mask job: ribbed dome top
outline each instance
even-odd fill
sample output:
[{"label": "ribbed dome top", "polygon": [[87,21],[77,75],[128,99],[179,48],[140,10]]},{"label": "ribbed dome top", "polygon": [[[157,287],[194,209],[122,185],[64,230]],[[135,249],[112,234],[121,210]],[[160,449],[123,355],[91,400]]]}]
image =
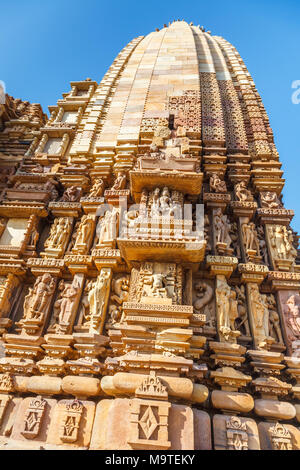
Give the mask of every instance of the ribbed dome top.
[{"label": "ribbed dome top", "polygon": [[[110,74],[114,72],[114,65],[126,51],[128,57],[111,90],[106,113],[101,122],[101,127],[97,129],[97,135],[93,145],[93,152],[114,150],[121,145],[129,142],[136,146],[139,142],[141,129],[148,119],[168,118],[170,114],[170,98],[175,97],[193,95],[198,97],[199,104],[198,123],[201,129],[200,144],[204,148],[208,146],[225,149],[229,153],[249,153],[256,159],[279,159],[273,140],[273,136],[266,113],[253,81],[236,49],[220,36],[213,36],[198,26],[190,25],[184,21],[175,21],[167,27],[132,41],[119,55],[110,70]],[[99,85],[103,93],[106,78]]]}]

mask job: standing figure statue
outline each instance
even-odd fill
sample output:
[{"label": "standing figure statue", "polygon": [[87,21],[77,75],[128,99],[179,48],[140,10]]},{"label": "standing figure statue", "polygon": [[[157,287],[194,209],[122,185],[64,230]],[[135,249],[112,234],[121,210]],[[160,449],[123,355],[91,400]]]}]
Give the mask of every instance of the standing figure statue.
[{"label": "standing figure statue", "polygon": [[79,249],[84,246],[85,247],[88,245],[94,229],[94,220],[92,215],[84,215],[81,220],[79,227],[78,226],[77,237],[72,251],[76,251],[79,247]]},{"label": "standing figure statue", "polygon": [[214,218],[214,224],[216,243],[220,243],[226,245],[227,250],[230,246],[232,242],[230,235],[230,223],[229,225],[227,216],[222,214],[222,210],[219,208],[215,211]]},{"label": "standing figure statue", "polygon": [[105,314],[108,300],[109,292],[109,286],[110,270],[103,268],[100,273],[97,279],[91,286],[88,294],[89,310],[89,314],[87,323],[85,324],[89,326],[89,332],[95,332],[99,333],[99,329],[103,315]]},{"label": "standing figure statue", "polygon": [[111,189],[114,190],[121,190],[125,189],[126,185],[126,174],[123,172],[118,172],[116,180],[115,180],[113,185]]},{"label": "standing figure statue", "polygon": [[33,288],[30,288],[28,293],[24,300],[24,319],[42,319],[46,311],[49,306],[51,299],[55,289],[55,279],[49,274],[47,273],[37,278]]}]

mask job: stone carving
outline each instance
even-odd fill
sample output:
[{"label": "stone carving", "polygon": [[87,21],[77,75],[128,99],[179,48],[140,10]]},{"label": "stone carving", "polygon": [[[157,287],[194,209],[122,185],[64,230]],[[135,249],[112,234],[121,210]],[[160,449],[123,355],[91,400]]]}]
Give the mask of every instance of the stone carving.
[{"label": "stone carving", "polygon": [[7,393],[15,391],[13,375],[12,377],[9,373],[3,373],[5,374],[0,374],[0,391],[3,392]]},{"label": "stone carving", "polygon": [[39,396],[33,399],[32,399],[27,410],[25,414],[23,431],[20,433],[27,439],[32,439],[36,438],[39,434],[41,429],[42,421],[45,414],[47,403],[41,396]]},{"label": "stone carving", "polygon": [[247,304],[246,299],[245,286],[241,284],[240,288],[239,286],[234,286],[233,289],[235,290],[237,297],[238,307],[237,305],[238,313],[238,317],[236,321],[237,328],[241,333],[241,334],[249,337],[251,336],[249,326],[247,310]]},{"label": "stone carving", "polygon": [[274,338],[271,337],[269,333],[269,313],[267,300],[267,296],[260,293],[257,284],[249,283],[248,285],[249,289],[249,293],[251,309],[253,317],[253,331],[258,350],[259,349],[268,349],[270,344],[274,343]]},{"label": "stone carving", "polygon": [[263,208],[276,209],[283,207],[276,193],[274,192],[266,191],[268,192],[261,192],[260,195],[261,201],[261,205]]},{"label": "stone carving", "polygon": [[271,247],[271,252],[274,261],[276,265],[279,269],[288,270],[295,259],[297,255],[297,251],[293,245],[293,235],[291,230],[288,230],[286,226],[278,225],[267,225],[267,229],[270,241]]},{"label": "stone carving", "polygon": [[78,300],[81,290],[81,283],[76,274],[74,278],[72,283],[66,283],[63,281],[60,282],[59,287],[59,294],[54,304],[54,318],[56,322],[53,326],[53,328],[57,334],[68,334],[72,325],[72,320],[76,311]]},{"label": "stone carving", "polygon": [[45,242],[44,246],[48,249],[63,249],[67,242],[70,236],[72,229],[72,219],[68,217],[61,217],[55,219],[51,227],[48,239]]},{"label": "stone carving", "polygon": [[267,306],[269,313],[269,330],[270,336],[274,338],[276,343],[284,344],[283,343],[283,339],[280,324],[280,319],[279,315],[277,311],[277,306],[276,301],[274,295],[270,294],[266,297],[267,302]]},{"label": "stone carving", "polygon": [[174,263],[160,263],[142,262],[139,270],[132,269],[130,285],[129,300],[132,301],[146,303],[162,303],[170,305],[182,303],[182,288],[183,276],[182,269]]},{"label": "stone carving", "polygon": [[242,223],[241,228],[243,239],[245,251],[247,257],[247,261],[255,261],[253,260],[259,261],[260,257],[260,247],[258,237],[255,228],[255,224],[252,222],[245,222],[247,223]]},{"label": "stone carving", "polygon": [[37,320],[42,321],[50,305],[51,300],[53,294],[55,290],[56,280],[51,275],[47,273],[37,278],[33,288],[29,288],[29,291],[24,300],[23,311],[24,309],[24,315],[23,320]]},{"label": "stone carving", "polygon": [[233,249],[231,247],[232,241],[230,235],[230,225],[227,216],[222,214],[222,210],[219,208],[214,211],[214,217],[213,224],[214,222],[215,244],[218,254],[227,254],[229,255],[233,253]]},{"label": "stone carving", "polygon": [[89,283],[88,288],[88,302],[89,306],[86,310],[83,326],[88,327],[90,333],[101,333],[104,324],[109,295],[109,287],[112,273],[110,268],[102,268],[100,273],[96,281]]},{"label": "stone carving", "polygon": [[225,181],[221,180],[219,176],[215,173],[213,173],[210,178],[209,183],[210,187],[210,191],[214,193],[226,193],[227,191],[227,187]]},{"label": "stone carving", "polygon": [[163,217],[173,217],[177,215],[178,211],[181,207],[176,200],[177,193],[173,192],[171,196],[168,187],[164,187],[163,189],[157,188],[151,193],[149,197],[150,201],[149,206],[150,204],[150,217],[154,218],[162,216]]},{"label": "stone carving", "polygon": [[79,188],[75,186],[70,186],[72,187],[67,188],[64,193],[61,199],[59,200],[62,202],[77,202],[80,200],[81,192],[81,188]]},{"label": "stone carving", "polygon": [[227,447],[228,450],[248,450],[248,440],[247,425],[240,418],[236,416],[232,416],[231,418],[226,420],[226,425]]},{"label": "stone carving", "polygon": [[98,245],[111,246],[115,240],[118,234],[119,228],[119,218],[120,212],[119,208],[113,207],[113,209],[105,211],[105,215],[100,218],[97,227]]},{"label": "stone carving", "polygon": [[[38,224],[37,220],[35,220],[30,231],[28,243],[28,245],[34,249],[35,251],[39,237]],[[0,237],[1,235],[1,226],[0,228]]]},{"label": "stone carving", "polygon": [[253,202],[254,200],[253,196],[250,190],[247,189],[247,184],[246,182],[242,180],[242,181],[234,185],[235,195],[236,197],[239,202],[244,202],[248,201]]},{"label": "stone carving", "polygon": [[207,320],[206,324],[212,327],[216,326],[215,325],[215,320],[214,297],[214,290],[212,286],[208,281],[200,280],[196,280],[193,285],[193,299],[194,315],[205,315]]},{"label": "stone carving", "polygon": [[2,394],[0,394],[0,425],[1,425],[6,411],[10,402],[12,398],[10,395]]},{"label": "stone carving", "polygon": [[113,278],[112,283],[112,294],[110,298],[109,311],[109,321],[107,326],[109,327],[119,322],[120,322],[122,313],[122,307],[123,303],[128,301],[129,293],[129,286],[130,282],[129,275],[120,275]]},{"label": "stone carving", "polygon": [[166,449],[170,448],[171,444],[168,440],[168,417],[171,404],[167,402],[152,400],[147,400],[133,399],[130,403],[130,410],[131,414],[130,418],[131,426],[129,444],[134,448],[141,448],[142,445],[147,445],[147,448],[160,449]]},{"label": "stone carving", "polygon": [[268,430],[268,434],[269,434],[273,450],[281,450],[279,451],[288,450],[293,450],[292,441],[291,435],[287,427],[282,424],[277,422],[274,426],[271,426]]},{"label": "stone carving", "polygon": [[262,256],[263,260],[263,262],[267,265],[269,265],[269,261],[267,245],[265,239],[264,227],[262,226],[257,226],[257,234],[259,242],[260,252]]},{"label": "stone carving", "polygon": [[193,90],[185,90],[182,95],[178,96],[169,96],[168,108],[171,114],[175,114],[174,121],[174,128],[177,129],[177,134],[179,128],[184,129],[189,132],[190,135],[192,133],[196,136],[200,137],[201,133],[201,95],[199,91]]},{"label": "stone carving", "polygon": [[95,224],[94,217],[91,215],[84,215],[81,219],[76,235],[74,246],[71,251],[75,253],[85,254],[89,251],[90,245],[93,237]]},{"label": "stone carving", "polygon": [[88,196],[90,198],[99,198],[103,196],[105,185],[104,181],[100,178],[96,180],[95,181],[90,192]]},{"label": "stone carving", "polygon": [[64,409],[61,418],[61,425],[59,429],[59,437],[62,442],[71,443],[75,443],[78,439],[78,434],[83,412],[83,404],[79,400],[75,399],[71,402],[64,403],[61,405]]},{"label": "stone carving", "polygon": [[216,302],[217,308],[218,330],[220,336],[220,340],[222,341],[235,343],[237,337],[241,335],[240,331],[236,330],[235,322],[239,315],[238,312],[238,303],[236,299],[236,292],[229,287],[226,280],[225,276],[218,274],[216,282]]},{"label": "stone carving", "polygon": [[6,220],[4,218],[0,218],[0,237],[1,237],[5,229],[6,225]]},{"label": "stone carving", "polygon": [[284,308],[284,313],[286,321],[288,339],[292,347],[293,351],[293,356],[299,356],[299,346],[298,346],[300,339],[300,302],[299,295],[293,294],[287,298]]},{"label": "stone carving", "polygon": [[241,251],[239,239],[237,223],[235,222],[234,222],[230,224],[229,236],[230,236],[232,242],[233,250],[234,255],[239,259],[241,259]]},{"label": "stone carving", "polygon": [[123,172],[118,172],[117,176],[111,189],[115,191],[117,191],[125,189],[126,185],[126,179],[127,181],[126,174]]},{"label": "stone carving", "polygon": [[161,400],[165,400],[168,398],[168,394],[167,387],[163,385],[160,379],[156,377],[155,372],[151,371],[149,376],[142,382],[140,386],[136,389],[135,394],[137,397],[144,398],[151,398]]},{"label": "stone carving", "polygon": [[207,252],[211,252],[212,246],[211,246],[210,227],[210,222],[209,217],[206,213],[204,216],[204,236],[206,243],[206,250]]}]

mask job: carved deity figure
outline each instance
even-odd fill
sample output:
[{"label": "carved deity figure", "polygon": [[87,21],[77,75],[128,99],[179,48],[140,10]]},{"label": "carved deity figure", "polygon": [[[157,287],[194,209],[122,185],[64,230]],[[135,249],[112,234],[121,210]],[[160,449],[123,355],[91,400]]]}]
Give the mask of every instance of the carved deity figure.
[{"label": "carved deity figure", "polygon": [[61,202],[75,202],[79,201],[81,193],[81,189],[75,186],[70,186],[72,187],[67,188],[64,193],[61,199]]},{"label": "carved deity figure", "polygon": [[109,289],[110,270],[105,268],[101,270],[101,271],[96,281],[90,284],[88,293],[89,311],[88,315],[84,318],[86,319],[85,326],[89,326],[89,332],[98,332],[98,329],[101,322],[102,315],[104,315],[106,311],[106,306],[108,301]]},{"label": "carved deity figure", "polygon": [[72,283],[65,283],[60,286],[61,291],[59,296],[54,305],[54,309],[56,310],[58,322],[54,326],[57,333],[61,333],[67,331],[71,321],[72,316],[74,312],[74,308],[80,289],[80,285],[75,277]]},{"label": "carved deity figure", "polygon": [[236,342],[236,337],[240,335],[240,332],[236,330],[235,325],[235,321],[238,317],[238,313],[236,296],[236,292],[230,288],[227,283],[225,276],[220,275],[217,279],[216,297],[218,317],[218,327],[221,338],[223,337],[226,342]]},{"label": "carved deity figure", "polygon": [[[29,245],[35,249],[39,238],[39,232],[37,229],[37,223],[35,223],[31,230],[29,239],[28,244]],[[1,228],[0,230],[0,237],[1,235]]]},{"label": "carved deity figure", "polygon": [[228,217],[227,216],[222,214],[222,210],[219,208],[215,211],[214,216],[214,224],[216,243],[220,243],[226,245],[227,250],[230,246],[232,242],[230,235],[230,225],[228,221]]},{"label": "carved deity figure", "polygon": [[280,319],[279,315],[277,311],[277,307],[275,298],[273,294],[270,294],[267,298],[267,305],[269,313],[269,328],[270,336],[274,338],[277,344],[278,343],[283,344],[283,339],[281,331],[280,323]]},{"label": "carved deity figure", "polygon": [[55,219],[51,227],[49,236],[44,245],[47,248],[53,248],[58,249],[62,248],[69,237],[72,229],[72,223],[70,219],[66,217],[61,217]]},{"label": "carved deity figure", "polygon": [[[147,302],[154,298],[170,299],[170,303],[182,303],[182,268],[173,263],[157,263],[143,262],[139,271],[132,270],[130,293],[130,301]],[[168,300],[163,303],[169,302]]]},{"label": "carved deity figure", "polygon": [[257,229],[257,233],[259,241],[260,252],[262,255],[263,261],[267,266],[269,263],[269,262],[267,246],[265,239],[265,235],[263,226],[258,226]]},{"label": "carved deity figure", "polygon": [[47,310],[51,301],[51,299],[55,289],[55,279],[49,274],[47,273],[37,278],[33,288],[30,288],[28,293],[24,300],[24,319],[42,319]]},{"label": "carved deity figure", "polygon": [[94,220],[92,215],[84,215],[81,220],[79,227],[78,227],[76,240],[73,249],[75,251],[79,248],[83,246],[87,246],[91,237],[93,233],[94,227]]},{"label": "carved deity figure", "polygon": [[120,275],[122,276],[112,280],[112,294],[110,298],[110,302],[109,309],[110,318],[109,325],[113,325],[121,320],[122,307],[123,303],[128,300],[129,292],[129,275]]},{"label": "carved deity figure", "polygon": [[125,189],[126,185],[126,179],[127,181],[126,174],[123,172],[118,172],[116,180],[115,180],[113,185],[111,189],[116,191]]},{"label": "carved deity figure", "polygon": [[105,242],[115,240],[118,233],[119,223],[119,209],[114,207],[112,210],[106,210],[105,215],[100,218],[97,228],[98,242],[99,246]]},{"label": "carved deity figure", "polygon": [[246,286],[242,285],[240,287],[235,285],[234,289],[237,295],[237,299],[238,305],[237,307],[238,311],[237,325],[237,329],[241,331],[241,333],[247,336],[250,336],[250,332],[248,318],[247,310],[246,305],[246,300],[245,287]]},{"label": "carved deity figure", "polygon": [[156,273],[151,275],[148,279],[145,279],[144,284],[149,284],[150,288],[151,295],[154,297],[166,298],[168,297],[168,293],[166,288],[167,282],[166,276],[160,273]]},{"label": "carved deity figure", "polygon": [[180,218],[181,208],[181,193],[177,191],[173,191],[171,196],[169,189],[165,186],[161,191],[160,188],[155,188],[150,198],[149,204],[150,206],[150,217],[155,218],[162,216],[163,217],[175,217]]},{"label": "carved deity figure", "polygon": [[294,260],[297,255],[297,251],[293,245],[293,236],[292,231],[287,229],[286,226],[277,225],[275,226],[269,226],[271,245],[273,249],[276,253],[276,256],[280,259]]},{"label": "carved deity figure", "polygon": [[160,190],[159,188],[155,188],[153,195],[150,212],[150,215],[152,218],[159,217],[160,213]]},{"label": "carved deity figure", "polygon": [[274,342],[274,338],[271,338],[269,334],[269,314],[267,296],[260,293],[257,284],[250,284],[250,299],[252,310],[253,315],[254,331],[254,336],[256,337],[258,344],[258,349],[265,349],[268,345],[268,341],[272,340],[271,343]]},{"label": "carved deity figure", "polygon": [[105,186],[104,181],[100,178],[96,180],[95,181],[89,195],[90,198],[99,198],[103,196]]},{"label": "carved deity figure", "polygon": [[214,292],[212,287],[208,283],[203,280],[197,280],[194,284],[193,288],[195,297],[195,299],[193,302],[194,312],[197,316],[197,314],[204,314],[208,320],[207,323],[210,326],[214,326],[215,321],[213,317],[213,308],[212,301]]},{"label": "carved deity figure", "polygon": [[254,198],[250,190],[247,189],[247,184],[245,181],[241,181],[234,186],[236,198],[237,198],[239,202],[243,202],[248,201],[252,202]]},{"label": "carved deity figure", "polygon": [[287,319],[287,324],[292,333],[292,337],[291,334],[289,340],[293,341],[296,339],[300,339],[300,314],[299,305],[297,301],[298,296],[294,295],[292,295],[287,299],[286,304],[285,314]]},{"label": "carved deity figure", "polygon": [[260,253],[259,248],[259,243],[257,235],[255,228],[255,224],[252,222],[248,223],[243,223],[241,227],[242,230],[244,243],[246,252],[249,250],[254,251],[255,251],[258,257]]},{"label": "carved deity figure", "polygon": [[261,204],[263,208],[277,209],[282,207],[282,205],[276,193],[274,192],[266,191],[268,192],[263,192],[260,194],[261,198]]},{"label": "carved deity figure", "polygon": [[211,192],[220,193],[226,193],[227,191],[227,187],[225,181],[221,180],[219,176],[215,173],[211,175],[209,183]]}]

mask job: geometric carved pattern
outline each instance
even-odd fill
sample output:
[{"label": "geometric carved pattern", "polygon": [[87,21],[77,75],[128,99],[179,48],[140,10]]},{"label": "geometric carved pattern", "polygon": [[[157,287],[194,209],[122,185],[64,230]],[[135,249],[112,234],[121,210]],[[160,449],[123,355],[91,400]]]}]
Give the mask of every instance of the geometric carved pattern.
[{"label": "geometric carved pattern", "polygon": [[156,449],[166,449],[170,448],[171,444],[168,440],[168,419],[170,403],[153,400],[146,400],[134,399],[130,401],[130,409],[131,413],[130,420],[130,436],[128,443],[135,449],[147,449],[151,448]]},{"label": "geometric carved pattern", "polygon": [[247,425],[241,421],[239,417],[233,416],[226,421],[227,447],[228,450],[248,450],[248,442]]},{"label": "geometric carved pattern", "polygon": [[268,432],[271,439],[272,445],[273,450],[293,450],[293,447],[291,441],[291,435],[288,429],[283,425],[277,422],[276,425],[273,426],[269,428]]},{"label": "geometric carved pattern", "polygon": [[20,433],[27,439],[33,439],[38,436],[40,431],[43,417],[45,413],[46,409],[47,402],[40,396],[38,396],[31,401],[27,410],[25,414],[24,425],[24,430]]},{"label": "geometric carved pattern", "polygon": [[83,411],[83,404],[76,399],[71,402],[63,405],[65,409],[62,418],[62,425],[60,426],[59,435],[61,441],[70,443],[72,442],[76,442],[78,438],[78,433]]}]

